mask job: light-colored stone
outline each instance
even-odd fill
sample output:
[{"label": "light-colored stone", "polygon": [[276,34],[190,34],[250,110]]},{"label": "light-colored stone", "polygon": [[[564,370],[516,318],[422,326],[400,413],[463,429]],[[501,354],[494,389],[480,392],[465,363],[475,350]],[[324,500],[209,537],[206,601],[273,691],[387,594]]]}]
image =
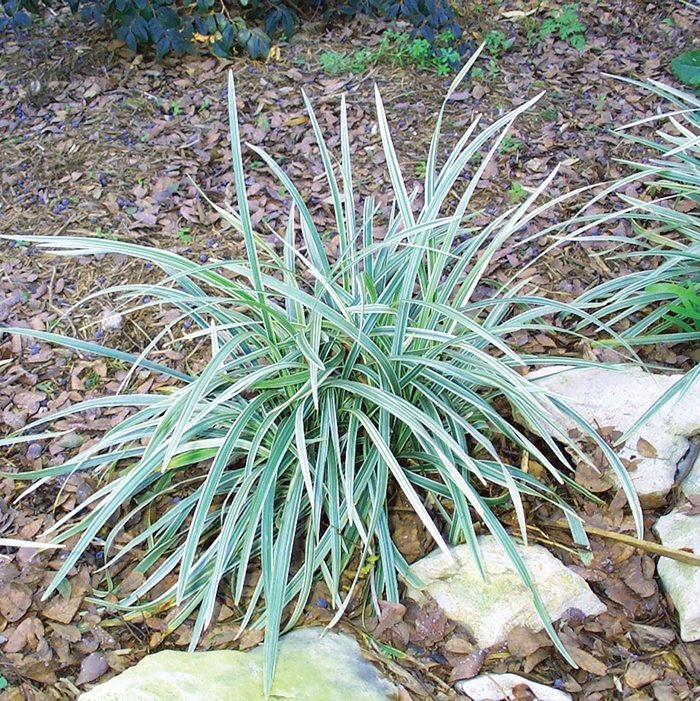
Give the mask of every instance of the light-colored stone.
[{"label": "light-colored stone", "polygon": [[[646,372],[639,368],[626,366],[614,369],[608,367],[592,368],[559,367],[547,368],[531,373],[528,377],[567,401],[570,407],[595,426],[613,426],[624,434],[663,393],[682,379],[682,375],[661,375]],[[696,380],[680,402],[673,399],[667,403],[637,432],[630,437],[618,452],[621,457],[638,462],[630,477],[640,498],[648,497],[650,504],[664,497],[674,484],[677,466],[690,447],[687,438],[700,430],[700,380]],[[573,422],[559,411],[556,421],[567,431],[577,427]],[[645,456],[639,451],[639,438],[647,448]],[[655,457],[649,457],[649,452],[656,452]]]},{"label": "light-colored stone", "polygon": [[[700,640],[700,568],[664,557],[660,557],[657,566],[657,570],[664,586],[674,603],[679,615],[681,638],[687,642]],[[689,515],[675,511],[658,519],[655,528],[664,546],[676,549],[686,549],[700,555],[700,515]]]},{"label": "light-colored stone", "polygon": [[[221,651],[194,653],[165,651],[150,655],[133,667],[79,697],[80,701],[264,701],[262,674],[263,650],[259,647],[249,652]],[[380,677],[374,667],[362,657],[360,648],[355,640],[346,635],[328,632],[321,636],[323,629],[317,627],[295,630],[280,639],[277,669],[270,698],[316,701],[384,701],[396,692],[394,686]]]},{"label": "light-colored stone", "polygon": [[102,329],[105,331],[115,331],[121,328],[123,321],[123,316],[119,313],[111,309],[107,309],[103,311],[102,320]]},{"label": "light-colored stone", "polygon": [[[486,648],[504,641],[511,629],[517,625],[525,625],[539,631],[544,627],[534,607],[530,591],[523,583],[510,560],[494,536],[480,536],[478,540],[482,560],[487,576],[486,582],[481,577],[466,544],[450,548],[455,561],[451,563],[439,549],[410,566],[411,572],[426,585],[425,593],[409,588],[408,595],[420,602],[424,600],[426,592],[436,600],[447,616],[466,625],[472,632],[481,647]],[[593,593],[583,579],[565,566],[543,547],[516,545],[553,621],[559,619],[567,609],[574,607],[589,615],[597,615],[605,611],[606,607]]]},{"label": "light-colored stone", "polygon": [[492,675],[484,675],[468,680],[458,682],[455,687],[462,693],[474,701],[498,701],[505,700],[510,701],[515,698],[511,692],[514,687],[521,685],[526,685],[539,701],[571,701],[571,696],[567,693],[527,679],[515,674],[494,674]]}]

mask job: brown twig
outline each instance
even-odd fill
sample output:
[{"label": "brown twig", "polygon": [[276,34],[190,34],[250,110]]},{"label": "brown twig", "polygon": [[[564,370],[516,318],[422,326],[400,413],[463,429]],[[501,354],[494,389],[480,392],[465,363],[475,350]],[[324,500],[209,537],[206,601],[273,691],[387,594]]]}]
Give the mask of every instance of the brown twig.
[{"label": "brown twig", "polygon": [[[592,526],[584,525],[583,527],[587,534],[631,545],[641,550],[681,562],[690,565],[700,567],[700,558],[691,552],[666,547],[662,545],[619,533],[608,531]],[[561,522],[554,522],[547,524],[557,529],[569,530],[569,526]]]}]

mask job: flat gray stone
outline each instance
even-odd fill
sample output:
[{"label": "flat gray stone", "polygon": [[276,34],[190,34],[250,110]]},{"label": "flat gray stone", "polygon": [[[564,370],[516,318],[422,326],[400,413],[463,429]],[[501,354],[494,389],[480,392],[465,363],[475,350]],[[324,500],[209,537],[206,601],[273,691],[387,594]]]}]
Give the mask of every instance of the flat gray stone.
[{"label": "flat gray stone", "polygon": [[[487,648],[505,641],[511,629],[518,625],[525,625],[537,631],[544,627],[535,609],[529,589],[524,585],[508,557],[494,536],[480,536],[478,540],[483,563],[487,576],[486,582],[481,577],[467,545],[460,545],[449,549],[455,559],[452,564],[440,549],[412,564],[410,570],[427,586],[424,592],[409,588],[408,595],[420,603],[425,600],[425,592],[434,598],[448,617],[468,627],[482,648]],[[552,621],[558,620],[568,609],[574,607],[589,615],[597,615],[605,611],[606,607],[593,593],[583,579],[564,565],[542,546],[515,545],[538,589]]]},{"label": "flat gray stone", "polygon": [[[249,652],[219,651],[195,653],[164,651],[147,656],[136,665],[79,697],[79,701],[264,701],[263,686],[263,650],[261,646]],[[376,669],[364,658],[356,641],[347,635],[327,632],[322,636],[323,628],[312,627],[294,630],[281,638],[276,673],[270,698],[304,701],[385,701],[397,691],[391,683],[380,677]]]},{"label": "flat gray stone", "polygon": [[[657,564],[657,570],[665,589],[671,598],[678,612],[681,638],[686,642],[700,640],[700,568],[664,557],[660,557]],[[700,516],[684,514],[676,510],[658,520],[654,527],[664,546],[676,549],[686,549],[700,555]]]},{"label": "flat gray stone", "polygon": [[528,687],[532,693],[536,695],[537,701],[571,701],[571,696],[567,693],[527,679],[515,674],[493,674],[480,676],[472,679],[461,681],[456,684],[457,689],[474,701],[498,701],[505,700],[509,701],[514,698],[510,692],[515,686],[524,685]]},{"label": "flat gray stone", "polygon": [[[607,368],[576,368],[561,366],[534,371],[528,377],[566,400],[570,407],[595,426],[613,426],[623,433],[633,426],[646,410],[654,404],[663,393],[682,379],[682,375],[662,375],[650,373],[635,367]],[[630,475],[637,494],[652,504],[664,497],[674,484],[677,466],[690,447],[687,437],[697,433],[700,428],[700,381],[696,381],[680,401],[671,400],[665,405],[617,450],[620,457],[638,462],[636,468]],[[555,417],[557,423],[567,431],[577,426],[567,417],[559,412]],[[644,456],[639,449],[640,437],[647,450]],[[649,457],[649,452],[655,452],[655,457]]]}]

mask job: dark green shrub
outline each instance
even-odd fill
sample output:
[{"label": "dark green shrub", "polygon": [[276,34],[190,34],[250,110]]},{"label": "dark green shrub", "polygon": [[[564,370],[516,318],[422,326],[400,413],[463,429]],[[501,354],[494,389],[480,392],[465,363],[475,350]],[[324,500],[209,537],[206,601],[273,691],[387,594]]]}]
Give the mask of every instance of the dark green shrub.
[{"label": "dark green shrub", "polygon": [[[288,37],[294,32],[296,17],[293,7],[307,8],[317,4],[316,0],[304,0],[300,3],[266,0],[227,0],[224,13],[221,4],[211,0],[67,0],[71,11],[86,21],[94,20],[99,27],[110,29],[114,36],[134,51],[153,49],[159,57],[168,53],[183,54],[193,51],[192,38],[194,33],[210,38],[213,52],[222,57],[230,57],[238,51],[246,51],[253,58],[266,58],[270,48],[270,37],[280,30]],[[0,0],[5,16],[0,16],[0,30],[9,26],[16,29],[27,28],[30,24],[30,16],[39,14],[43,6],[50,6],[50,0]],[[265,30],[255,25],[264,22]]]},{"label": "dark green shrub", "polygon": [[[410,21],[414,27],[414,33],[433,44],[448,31],[459,41],[462,33],[446,0],[227,0],[224,5],[214,0],[67,0],[71,11],[87,21],[94,20],[98,26],[110,29],[115,37],[135,51],[153,48],[159,57],[171,52],[182,54],[192,51],[192,38],[194,33],[209,38],[212,52],[225,59],[243,50],[254,59],[267,57],[273,37],[278,34],[291,37],[299,21],[310,16],[323,17],[327,22],[338,16],[344,17],[362,13]],[[42,8],[51,4],[51,0],[0,0],[4,15],[0,14],[0,30],[10,27],[20,29],[29,27],[32,15],[38,15]],[[467,53],[467,45],[450,48],[450,57]],[[440,47],[435,47],[434,52],[446,51]]]},{"label": "dark green shrub", "polygon": [[31,21],[30,14],[39,14],[40,10],[40,4],[35,0],[0,0],[0,4],[5,12],[5,16],[0,15],[0,30],[6,29],[8,26],[14,29],[23,29],[29,27]]},{"label": "dark green shrub", "polygon": [[[435,44],[439,36],[450,30],[457,41],[462,38],[462,31],[450,6],[449,0],[327,0],[325,16],[328,17],[334,14],[338,14],[351,16],[360,13],[378,17],[385,17],[391,20],[402,20],[410,22],[415,28],[414,35],[427,40],[431,44]],[[459,53],[466,53],[466,47]]]}]

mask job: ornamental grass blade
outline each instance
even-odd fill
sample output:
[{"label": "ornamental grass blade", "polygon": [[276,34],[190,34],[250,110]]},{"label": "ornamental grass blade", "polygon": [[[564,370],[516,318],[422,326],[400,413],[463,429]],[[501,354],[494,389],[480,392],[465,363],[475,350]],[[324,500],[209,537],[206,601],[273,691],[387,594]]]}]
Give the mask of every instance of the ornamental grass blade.
[{"label": "ornamental grass blade", "polygon": [[[2,327],[2,333],[20,335],[34,338],[76,350],[118,360],[135,365],[140,358],[129,353],[79,339],[54,333],[18,327]],[[140,364],[144,368],[168,375],[184,381],[189,382],[193,380],[191,376],[152,361],[141,359]]]},{"label": "ornamental grass blade", "polygon": [[233,161],[234,180],[235,184],[241,225],[245,243],[247,256],[250,266],[254,289],[258,296],[258,300],[269,336],[270,322],[267,316],[262,284],[260,266],[258,258],[258,249],[249,211],[241,150],[241,142],[239,130],[234,77],[232,71],[228,72],[228,100],[230,139]]},{"label": "ornamental grass blade", "polygon": [[412,209],[391,136],[381,96],[377,85],[375,83],[375,103],[379,129],[386,161],[396,202],[400,213],[403,228],[413,226],[415,222]]},{"label": "ornamental grass blade", "polygon": [[[482,43],[473,53],[454,79],[451,84],[444,99],[439,112],[436,125],[432,135],[428,156],[426,161],[425,184],[426,199],[432,199],[435,187],[435,176],[437,169],[438,149],[439,151],[442,124],[445,110],[450,98],[468,74],[484,49],[486,45]],[[476,122],[474,122],[472,128],[476,128]]]}]

